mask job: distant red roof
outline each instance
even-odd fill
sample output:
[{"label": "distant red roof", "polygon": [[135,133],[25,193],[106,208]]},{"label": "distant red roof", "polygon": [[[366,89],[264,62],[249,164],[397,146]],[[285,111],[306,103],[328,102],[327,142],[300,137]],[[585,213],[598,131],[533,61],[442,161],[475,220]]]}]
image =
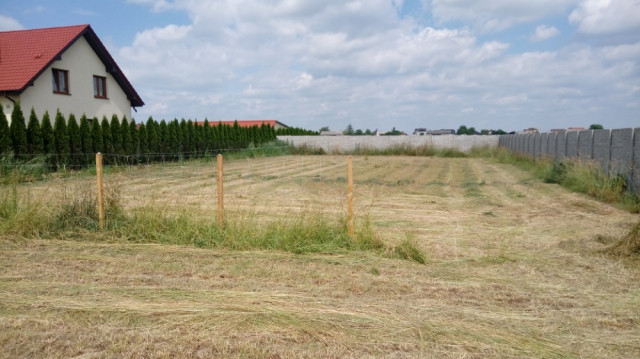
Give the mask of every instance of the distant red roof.
[{"label": "distant red roof", "polygon": [[14,31],[0,32],[0,92],[21,93],[29,86],[55,61],[60,59],[61,55],[83,35],[102,62],[127,95],[133,107],[143,106],[144,103],[108,52],[89,24],[72,26]]},{"label": "distant red roof", "polygon": [[[264,124],[274,127],[278,124],[283,127],[289,127],[281,123],[276,120],[255,120],[243,121],[237,120],[239,127],[245,127],[260,126]],[[233,126],[235,121],[211,121],[208,123],[212,126],[218,125],[220,122],[224,125],[228,125]],[[204,121],[197,121],[196,124],[200,125],[204,125]]]}]

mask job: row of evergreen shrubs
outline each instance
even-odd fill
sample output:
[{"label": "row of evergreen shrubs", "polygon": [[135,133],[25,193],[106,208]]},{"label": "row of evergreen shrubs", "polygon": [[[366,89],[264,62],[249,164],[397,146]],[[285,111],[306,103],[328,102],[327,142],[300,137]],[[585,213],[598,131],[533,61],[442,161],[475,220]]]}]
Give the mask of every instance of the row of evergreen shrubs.
[{"label": "row of evergreen shrubs", "polygon": [[166,161],[204,156],[225,150],[241,149],[264,144],[276,140],[276,132],[273,127],[265,124],[251,127],[240,127],[236,121],[233,125],[204,121],[204,126],[190,120],[156,121],[150,116],[146,123],[136,124],[125,117],[120,120],[115,114],[110,120],[105,117],[100,121],[96,118],[90,119],[83,115],[78,121],[72,113],[67,119],[57,110],[52,127],[50,115],[46,112],[40,121],[32,108],[27,126],[20,106],[16,102],[12,115],[12,121],[10,127],[4,113],[0,110],[0,157],[4,163],[8,161],[26,163],[35,159],[44,159],[49,167],[82,167],[93,164],[97,152],[103,153],[105,163],[130,163]]}]

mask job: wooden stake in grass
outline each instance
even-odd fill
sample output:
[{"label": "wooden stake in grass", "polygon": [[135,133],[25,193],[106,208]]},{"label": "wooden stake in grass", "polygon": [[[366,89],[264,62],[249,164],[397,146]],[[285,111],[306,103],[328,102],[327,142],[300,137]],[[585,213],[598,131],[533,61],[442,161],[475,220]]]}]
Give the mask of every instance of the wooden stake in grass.
[{"label": "wooden stake in grass", "polygon": [[97,199],[98,207],[99,227],[100,231],[104,229],[105,218],[104,201],[103,178],[103,168],[102,153],[96,153],[96,162],[97,184]]},{"label": "wooden stake in grass", "polygon": [[353,171],[352,156],[349,156],[348,159],[348,217],[349,235],[353,241],[355,238],[354,222],[353,199]]},{"label": "wooden stake in grass", "polygon": [[218,197],[217,195],[218,203],[218,211],[217,215],[218,227],[222,229],[223,223],[223,218],[224,220],[223,214],[224,210],[223,199],[223,158],[222,154],[217,154],[217,189]]}]

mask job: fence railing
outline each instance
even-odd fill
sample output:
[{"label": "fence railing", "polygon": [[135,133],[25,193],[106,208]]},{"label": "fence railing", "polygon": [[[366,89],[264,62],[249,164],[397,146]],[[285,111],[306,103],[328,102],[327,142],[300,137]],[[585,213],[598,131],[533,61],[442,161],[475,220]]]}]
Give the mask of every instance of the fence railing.
[{"label": "fence railing", "polygon": [[500,136],[499,146],[507,148],[511,150],[536,159],[549,158],[560,161],[566,159],[574,159],[597,163],[602,170],[612,176],[620,175],[624,177],[628,185],[628,189],[640,194],[640,128],[626,128],[624,129],[600,130],[566,131],[543,133],[535,133],[504,135]]}]

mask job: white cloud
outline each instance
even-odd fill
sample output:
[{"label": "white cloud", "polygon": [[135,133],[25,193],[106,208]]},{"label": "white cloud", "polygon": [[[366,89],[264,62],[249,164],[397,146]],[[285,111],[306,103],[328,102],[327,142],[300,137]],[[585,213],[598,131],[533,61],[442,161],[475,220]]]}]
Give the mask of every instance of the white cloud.
[{"label": "white cloud", "polygon": [[[189,26],[168,25],[139,32],[131,45],[120,49],[118,61],[147,104],[139,110],[138,116],[143,119],[150,115],[171,118],[247,119],[274,118],[291,125],[314,129],[326,126],[342,130],[350,122],[355,128],[388,129],[393,126],[406,130],[416,127],[456,127],[462,124],[483,128],[519,129],[528,127],[551,128],[575,125],[576,121],[599,122],[597,117],[629,119],[638,97],[640,42],[597,48],[581,45],[542,52],[523,51],[501,39],[478,35],[475,26],[496,29],[528,21],[548,22],[579,0],[514,2],[505,0],[481,2],[433,0],[432,7],[440,20],[465,21],[473,26],[444,27],[420,25],[399,15],[395,4],[389,1],[342,1],[245,0],[211,1],[182,0],[168,1],[136,0],[147,4],[156,11],[185,11],[191,20]],[[521,38],[539,41],[557,36],[557,27],[541,25],[531,34],[522,34]],[[611,116],[612,108],[630,110],[618,116]]]},{"label": "white cloud", "polygon": [[431,0],[431,7],[434,17],[443,24],[452,21],[461,21],[470,22],[480,31],[487,32],[504,30],[514,25],[538,20],[548,16],[561,14],[570,7],[579,2],[579,0],[529,0],[525,1],[503,0],[486,0],[480,1],[458,0]]},{"label": "white cloud", "polygon": [[612,34],[630,31],[635,31],[636,39],[640,28],[640,0],[583,0],[580,4],[569,16],[569,21],[573,24],[577,25],[580,32],[587,34]]},{"label": "white cloud", "polygon": [[535,42],[542,41],[546,40],[555,36],[559,34],[559,30],[553,26],[550,26],[540,25],[538,26],[537,26],[533,34],[531,35],[530,40]]},{"label": "white cloud", "polygon": [[6,16],[0,14],[0,31],[20,30],[24,28],[20,23],[20,22],[16,20],[13,18]]}]

